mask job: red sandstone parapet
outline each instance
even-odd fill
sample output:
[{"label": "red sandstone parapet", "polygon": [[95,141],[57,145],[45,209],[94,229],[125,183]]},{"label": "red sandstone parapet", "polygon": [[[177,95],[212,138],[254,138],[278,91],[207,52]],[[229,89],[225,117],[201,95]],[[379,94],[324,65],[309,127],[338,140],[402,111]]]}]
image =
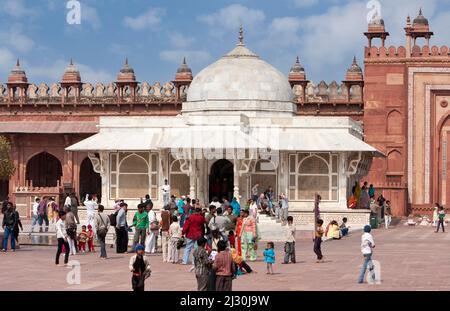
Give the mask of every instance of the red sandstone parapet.
[{"label": "red sandstone parapet", "polygon": [[[388,48],[382,47],[376,47],[372,46],[371,48],[365,47],[365,59],[399,58],[406,58],[406,48],[403,46],[396,47],[392,46]],[[442,47],[434,46],[430,47],[426,45],[422,47],[416,45],[412,48],[411,57],[433,57],[448,58],[449,62],[450,60],[449,46],[440,46]]]}]

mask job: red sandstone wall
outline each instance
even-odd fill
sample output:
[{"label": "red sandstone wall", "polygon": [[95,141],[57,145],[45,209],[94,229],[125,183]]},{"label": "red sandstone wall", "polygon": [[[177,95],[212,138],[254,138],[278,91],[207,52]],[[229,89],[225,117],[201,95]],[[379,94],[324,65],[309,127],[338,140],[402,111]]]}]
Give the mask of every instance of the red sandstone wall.
[{"label": "red sandstone wall", "polygon": [[375,147],[386,155],[386,158],[378,158],[374,160],[367,180],[375,186],[387,199],[391,200],[394,216],[403,216],[407,214],[406,208],[407,154],[407,77],[405,64],[379,63],[365,63],[365,96],[364,129],[366,142]]}]

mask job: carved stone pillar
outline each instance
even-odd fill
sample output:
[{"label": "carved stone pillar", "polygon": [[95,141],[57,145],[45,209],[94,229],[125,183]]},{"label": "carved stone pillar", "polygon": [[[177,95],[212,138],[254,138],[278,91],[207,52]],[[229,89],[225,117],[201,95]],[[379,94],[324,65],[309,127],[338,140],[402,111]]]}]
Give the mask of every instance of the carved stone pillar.
[{"label": "carved stone pillar", "polygon": [[196,162],[195,158],[190,160],[189,169],[190,187],[189,192],[190,190],[190,196],[191,200],[196,198],[196,185],[197,175]]},{"label": "carved stone pillar", "polygon": [[233,196],[237,198],[238,200],[240,193],[240,183],[239,185],[240,179],[240,174],[239,170],[240,166],[240,160],[235,157],[234,160],[234,164],[233,168],[234,172],[234,177],[233,186],[234,184],[233,192]]}]

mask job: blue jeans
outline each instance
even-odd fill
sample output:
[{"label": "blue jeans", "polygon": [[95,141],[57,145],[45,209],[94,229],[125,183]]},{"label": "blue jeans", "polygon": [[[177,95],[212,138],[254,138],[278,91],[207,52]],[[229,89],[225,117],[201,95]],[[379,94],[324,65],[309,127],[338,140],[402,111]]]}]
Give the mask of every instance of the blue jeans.
[{"label": "blue jeans", "polygon": [[5,227],[4,232],[3,246],[3,250],[7,250],[8,240],[10,236],[11,238],[11,247],[14,251],[15,249],[15,245],[14,230],[7,227]]},{"label": "blue jeans", "polygon": [[42,226],[43,224],[43,222],[45,222],[45,226],[47,227],[49,226],[49,222],[47,214],[43,214],[45,215],[39,215],[38,218],[38,222],[39,226]]},{"label": "blue jeans", "polygon": [[196,240],[193,240],[186,238],[186,245],[183,256],[183,264],[188,264],[189,260],[190,254],[193,248],[196,249],[197,247]]},{"label": "blue jeans", "polygon": [[372,254],[364,254],[364,260],[363,264],[361,268],[360,275],[358,281],[359,283],[363,283],[364,281],[364,279],[367,268],[369,268],[369,273],[371,273],[371,276],[372,280],[375,280],[374,266],[372,260]]}]

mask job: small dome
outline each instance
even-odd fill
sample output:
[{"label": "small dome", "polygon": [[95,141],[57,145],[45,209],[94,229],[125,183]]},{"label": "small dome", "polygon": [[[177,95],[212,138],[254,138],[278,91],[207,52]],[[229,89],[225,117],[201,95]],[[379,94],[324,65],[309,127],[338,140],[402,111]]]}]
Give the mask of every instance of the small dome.
[{"label": "small dome", "polygon": [[380,18],[382,17],[377,14],[379,13],[376,13],[372,18],[369,24],[369,25],[384,26],[385,26],[385,24],[384,19]]},{"label": "small dome", "polygon": [[418,25],[425,26],[429,26],[429,22],[427,18],[424,17],[422,13],[422,9],[419,10],[419,15],[415,18],[413,22],[413,26]]},{"label": "small dome", "polygon": [[129,66],[128,62],[128,58],[126,58],[124,65],[120,71],[117,76],[117,81],[120,82],[136,82],[136,78],[135,73],[132,67]]},{"label": "small dome", "polygon": [[297,55],[296,61],[292,67],[291,66],[290,73],[301,73],[305,72],[305,69],[301,66],[300,61],[298,56]]},{"label": "small dome", "polygon": [[177,70],[175,78],[175,81],[182,81],[180,80],[187,81],[192,81],[193,77],[191,68],[187,65],[186,60],[186,58],[184,58],[182,63],[178,69]]},{"label": "small dome", "polygon": [[79,71],[75,65],[74,64],[72,58],[68,67],[67,67],[65,71],[62,79],[62,83],[81,83],[81,76]]},{"label": "small dome", "polygon": [[185,59],[184,57],[183,62],[177,70],[177,73],[192,73],[192,72],[191,68],[187,65],[186,61],[186,57]]},{"label": "small dome", "polygon": [[356,57],[354,57],[353,62],[351,66],[347,71],[346,78],[347,81],[361,81],[364,79],[363,76],[363,72],[360,66],[357,64]]},{"label": "small dome", "polygon": [[350,68],[348,68],[347,72],[360,73],[362,73],[362,71],[361,67],[357,64],[356,57],[356,55],[353,60],[353,62]]},{"label": "small dome", "polygon": [[23,83],[28,83],[28,80],[25,71],[20,67],[20,63],[18,59],[16,65],[13,69],[10,74],[8,78],[8,83],[14,84]]}]

